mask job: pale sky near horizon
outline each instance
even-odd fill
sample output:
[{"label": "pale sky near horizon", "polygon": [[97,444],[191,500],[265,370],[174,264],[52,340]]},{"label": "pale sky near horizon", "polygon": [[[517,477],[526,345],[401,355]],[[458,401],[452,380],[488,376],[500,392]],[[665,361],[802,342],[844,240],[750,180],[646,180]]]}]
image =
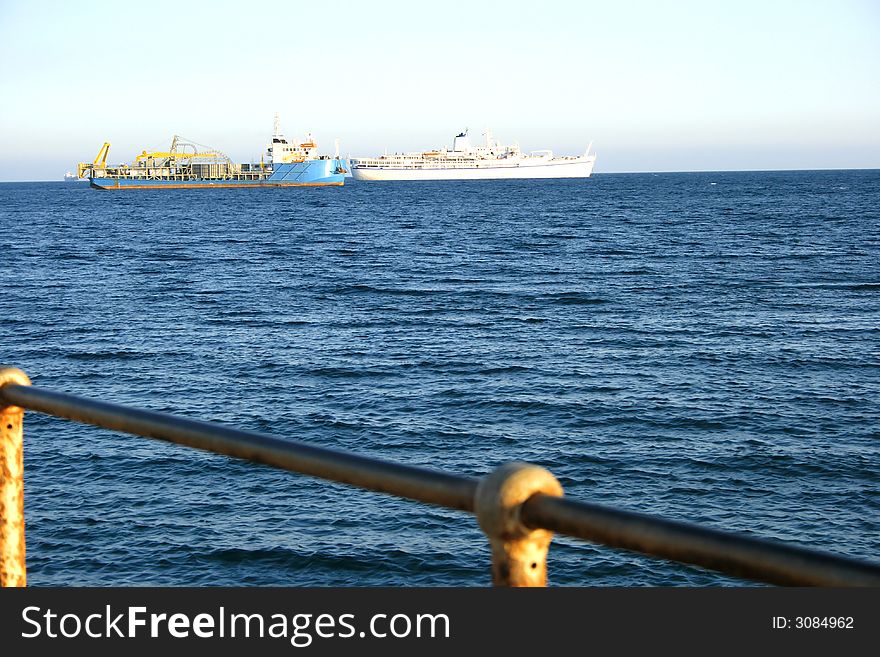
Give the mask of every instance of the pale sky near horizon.
[{"label": "pale sky near horizon", "polygon": [[340,138],[342,154],[364,155],[450,146],[455,133],[468,127],[475,142],[488,126],[503,143],[518,142],[524,150],[551,148],[559,154],[580,154],[591,141],[598,156],[596,172],[845,168],[880,168],[880,0],[603,1],[409,2],[225,2],[53,2],[0,0],[0,181],[57,180],[79,161],[91,161],[104,141],[112,142],[109,162],[129,162],[140,150],[166,150],[174,133],[224,151],[238,161],[258,161],[272,130],[273,113],[280,112],[284,132],[293,138],[311,130],[323,152],[332,153],[334,138]]}]

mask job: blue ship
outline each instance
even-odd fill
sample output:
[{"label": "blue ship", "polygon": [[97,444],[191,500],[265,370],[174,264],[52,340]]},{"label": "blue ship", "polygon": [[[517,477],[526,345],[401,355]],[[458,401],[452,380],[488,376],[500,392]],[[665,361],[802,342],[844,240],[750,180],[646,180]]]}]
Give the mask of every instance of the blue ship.
[{"label": "blue ship", "polygon": [[350,168],[348,162],[337,154],[332,157],[318,154],[317,145],[309,134],[304,141],[288,141],[280,132],[279,119],[276,113],[274,132],[266,153],[259,164],[236,164],[223,153],[175,136],[168,151],[141,152],[132,163],[109,167],[106,162],[110,146],[109,142],[104,143],[93,162],[78,164],[76,177],[87,178],[93,188],[109,190],[132,189],[175,189],[198,188],[327,186],[342,186]]}]

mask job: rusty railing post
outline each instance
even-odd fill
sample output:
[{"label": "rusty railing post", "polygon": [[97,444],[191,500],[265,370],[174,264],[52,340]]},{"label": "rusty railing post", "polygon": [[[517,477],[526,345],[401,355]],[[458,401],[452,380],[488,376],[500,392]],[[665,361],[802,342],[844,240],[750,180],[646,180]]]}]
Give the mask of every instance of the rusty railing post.
[{"label": "rusty railing post", "polygon": [[[11,405],[5,405],[0,399],[0,465],[0,587],[26,587],[23,463],[23,423],[24,409]],[[6,384],[30,385],[30,379],[19,369],[0,366],[0,387]]]},{"label": "rusty railing post", "polygon": [[520,506],[533,495],[537,493],[558,497],[563,495],[562,487],[549,471],[541,467],[525,463],[512,462],[500,466],[480,480],[475,496],[475,512],[480,526],[489,538],[492,555],[492,578],[494,586],[529,587],[547,586],[546,558],[553,533],[549,530],[528,528],[520,518]]}]

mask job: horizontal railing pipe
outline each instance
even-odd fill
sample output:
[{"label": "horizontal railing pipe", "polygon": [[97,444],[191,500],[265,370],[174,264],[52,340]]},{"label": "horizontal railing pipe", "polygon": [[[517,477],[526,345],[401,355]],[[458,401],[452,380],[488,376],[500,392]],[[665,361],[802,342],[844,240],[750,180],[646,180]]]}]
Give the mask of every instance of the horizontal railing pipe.
[{"label": "horizontal railing pipe", "polygon": [[[26,385],[8,383],[0,387],[0,406],[11,405],[92,425],[193,447],[431,504],[479,514],[481,525],[498,526],[486,532],[505,549],[509,549],[507,533],[513,527],[520,538],[531,532],[547,530],[614,547],[702,567],[734,576],[773,584],[811,586],[880,586],[880,565],[661,518],[571,500],[538,492],[519,498],[524,485],[515,479],[535,466],[510,470],[495,492],[484,484],[497,478],[507,466],[481,479],[389,462],[268,435],[152,411],[141,410]],[[491,508],[485,506],[497,498],[514,504],[493,521]],[[526,560],[523,568],[537,568]],[[479,510],[475,505],[475,498],[482,499]],[[500,562],[500,572],[509,568]],[[533,490],[542,490],[546,483]]]},{"label": "horizontal railing pipe", "polygon": [[276,467],[432,504],[473,512],[473,501],[478,479],[389,462],[250,431],[246,431],[158,412],[142,410],[47,390],[34,386],[7,385],[0,388],[0,399],[9,404],[100,427],[181,444]]},{"label": "horizontal railing pipe", "polygon": [[615,547],[705,568],[740,578],[774,584],[796,586],[880,586],[880,566],[853,559],[700,526],[592,504],[537,494],[528,499],[520,508],[520,517],[526,526],[550,530],[610,547]]}]

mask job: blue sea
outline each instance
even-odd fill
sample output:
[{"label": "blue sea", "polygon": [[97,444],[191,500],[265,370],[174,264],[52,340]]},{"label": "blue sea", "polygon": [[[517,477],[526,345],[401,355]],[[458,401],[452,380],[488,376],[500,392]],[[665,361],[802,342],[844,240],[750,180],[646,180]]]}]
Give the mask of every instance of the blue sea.
[{"label": "blue sea", "polygon": [[[347,182],[343,188],[99,192],[75,183],[0,183],[0,362],[23,368],[40,387],[226,424],[394,461],[478,476],[509,460],[531,461],[551,469],[570,497],[875,561],[880,547],[880,170],[596,175],[588,180],[388,183]],[[25,421],[27,560],[29,585],[485,586],[490,582],[488,545],[472,516],[28,412]],[[710,572],[556,536],[547,564],[551,584],[569,586],[740,586],[748,583]]]}]

